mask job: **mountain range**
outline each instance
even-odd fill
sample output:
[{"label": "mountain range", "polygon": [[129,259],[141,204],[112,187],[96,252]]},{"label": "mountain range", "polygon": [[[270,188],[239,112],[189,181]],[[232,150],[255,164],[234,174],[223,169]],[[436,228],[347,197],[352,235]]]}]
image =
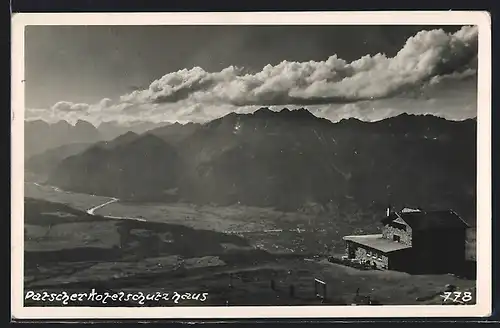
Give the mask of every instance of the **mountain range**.
[{"label": "mountain range", "polygon": [[[86,144],[90,145],[96,142],[104,140],[111,140],[129,131],[140,133],[169,124],[170,123],[135,122],[125,125],[121,125],[114,122],[103,122],[97,128],[89,122],[83,120],[79,120],[73,125],[63,120],[52,124],[42,120],[25,121],[25,158],[29,158],[35,155],[40,155],[46,151],[61,147],[63,147],[61,151],[64,152],[70,151],[73,147],[67,145],[78,144]],[[51,152],[52,156],[60,151]],[[44,161],[42,157],[38,162]]]},{"label": "mountain range", "polygon": [[51,124],[41,120],[37,120],[35,121],[29,121],[25,122],[25,158],[28,158],[34,155],[42,153],[50,149],[73,143],[93,143],[98,141],[101,139],[98,131],[96,127],[87,121],[78,120],[74,126],[65,121],[61,121]]},{"label": "mountain range", "polygon": [[65,156],[52,155],[47,182],[66,190],[113,196],[132,201],[175,201],[224,205],[237,204],[276,208],[293,211],[314,209],[324,211],[336,206],[351,205],[363,209],[384,208],[388,205],[430,208],[452,208],[470,222],[475,221],[476,173],[476,120],[450,121],[430,115],[419,116],[404,114],[375,122],[365,122],[355,119],[348,119],[335,123],[315,116],[306,109],[273,111],[262,108],[251,114],[231,114],[204,124],[169,125],[150,130],[145,133],[127,133],[109,142],[99,142]]},{"label": "mountain range", "polygon": [[99,124],[98,129],[102,140],[111,140],[125,133],[129,132],[133,132],[139,134],[163,126],[169,125],[171,123],[163,122],[158,123],[142,121],[130,122],[125,125],[112,121]]}]

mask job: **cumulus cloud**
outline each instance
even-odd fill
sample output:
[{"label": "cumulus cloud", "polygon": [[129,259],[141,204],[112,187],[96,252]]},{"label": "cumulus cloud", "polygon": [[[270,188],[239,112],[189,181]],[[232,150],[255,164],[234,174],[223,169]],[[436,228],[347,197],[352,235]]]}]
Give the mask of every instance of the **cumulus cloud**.
[{"label": "cumulus cloud", "polygon": [[90,105],[83,103],[74,103],[66,101],[61,101],[53,105],[51,109],[56,112],[85,112],[89,109]]},{"label": "cumulus cloud", "polygon": [[[122,120],[140,117],[161,120],[183,120],[200,121],[209,120],[233,112],[245,112],[263,106],[294,106],[312,105],[319,109],[317,113],[329,118],[336,109],[335,117],[344,117],[343,111],[360,114],[366,112],[358,109],[366,102],[384,103],[384,99],[403,97],[410,92],[424,90],[434,86],[467,79],[477,74],[477,45],[478,29],[474,26],[465,26],[455,33],[447,33],[440,29],[421,31],[409,38],[397,54],[391,58],[385,54],[367,55],[350,62],[333,55],[323,61],[296,62],[284,61],[276,65],[268,65],[256,73],[246,73],[244,69],[232,66],[217,72],[208,72],[199,67],[169,73],[151,83],[147,89],[134,91],[119,98],[116,103],[106,98],[93,105],[60,102],[51,107],[54,115],[68,116],[76,113],[89,116],[95,120],[103,120],[113,116],[120,116]],[[396,110],[385,106],[378,114],[389,115]]]},{"label": "cumulus cloud", "polygon": [[251,105],[319,104],[328,103],[342,103],[391,96],[411,87],[418,87],[433,77],[456,72],[472,61],[477,53],[477,27],[466,26],[453,34],[448,34],[442,30],[422,31],[407,40],[403,48],[393,57],[388,57],[384,54],[368,55],[349,63],[334,55],[324,61],[294,62],[284,61],[275,66],[267,65],[261,71],[254,74],[241,74],[242,70],[234,67],[229,67],[219,72],[210,73],[198,67],[189,70],[185,69],[165,75],[151,84],[148,89],[134,92],[122,97],[122,101],[137,103],[170,103],[189,98],[203,103],[230,104],[238,106]]}]

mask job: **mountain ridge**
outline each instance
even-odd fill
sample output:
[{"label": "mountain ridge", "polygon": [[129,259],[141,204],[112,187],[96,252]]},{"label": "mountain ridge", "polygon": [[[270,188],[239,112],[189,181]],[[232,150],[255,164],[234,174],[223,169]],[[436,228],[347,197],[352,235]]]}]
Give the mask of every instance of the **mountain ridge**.
[{"label": "mountain ridge", "polygon": [[[454,120],[430,113],[424,114],[417,114],[404,112],[396,115],[383,118],[376,120],[363,120],[356,117],[343,118],[337,121],[332,121],[328,119],[317,116],[307,108],[290,109],[286,107],[279,110],[273,110],[268,107],[263,106],[253,112],[245,113],[240,113],[232,112],[225,115],[202,123],[192,122],[183,123],[177,122],[171,123],[167,121],[140,121],[138,122],[134,121],[129,124],[121,125],[116,121],[106,121],[96,125],[88,121],[80,119],[76,122],[88,123],[99,129],[99,127],[107,127],[110,125],[116,125],[124,127],[128,127],[136,125],[147,124],[158,124],[166,126],[171,125],[201,125],[232,115],[258,115],[263,114],[264,116],[270,113],[291,113],[298,112],[310,117],[319,118],[326,120],[332,123],[338,123],[346,121],[357,121],[365,123],[374,123],[398,117],[431,117],[441,119],[450,122],[462,122],[472,120],[477,122],[477,116],[463,119]],[[60,123],[66,123],[69,125],[74,126],[77,124],[72,124],[65,120],[60,120],[54,123],[48,123],[47,121],[40,119],[36,119],[34,120],[25,120],[25,123],[43,123],[49,125]],[[155,127],[155,129],[163,127]]]},{"label": "mountain ridge", "polygon": [[99,131],[91,123],[80,120],[73,125],[63,120],[50,124],[41,120],[37,120],[33,121],[25,121],[24,134],[25,132],[25,157],[28,158],[34,155],[40,154],[47,150],[73,143],[91,143],[99,141],[101,138]]},{"label": "mountain ridge", "polygon": [[[429,115],[402,115],[375,122],[364,122],[352,119],[335,123],[315,116],[305,109],[298,112],[263,109],[255,114],[229,114],[206,124],[170,125],[137,136],[132,143],[107,149],[104,153],[87,150],[62,161],[52,172],[48,181],[66,190],[94,193],[103,192],[110,196],[133,200],[180,201],[226,205],[241,204],[281,208],[287,210],[297,210],[308,204],[316,204],[323,208],[353,202],[360,208],[367,208],[376,204],[401,204],[414,203],[421,207],[450,207],[472,218],[475,206],[476,138],[476,121],[472,119],[456,122]],[[166,197],[163,192],[168,189],[179,190],[175,196]],[[113,172],[119,169],[128,171],[120,175]],[[135,177],[143,173],[144,181]]]}]

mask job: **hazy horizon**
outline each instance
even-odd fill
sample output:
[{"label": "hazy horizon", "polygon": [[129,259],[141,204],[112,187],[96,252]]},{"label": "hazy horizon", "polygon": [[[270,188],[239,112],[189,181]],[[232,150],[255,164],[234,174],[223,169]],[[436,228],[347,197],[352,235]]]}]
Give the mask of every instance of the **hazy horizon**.
[{"label": "hazy horizon", "polygon": [[[84,119],[78,119],[75,121],[67,121],[63,119],[56,121],[48,121],[39,118],[27,119],[25,117],[25,122],[43,121],[49,124],[55,124],[61,122],[65,122],[73,126],[79,121],[81,121],[92,124],[94,127],[98,128],[102,124],[113,124],[117,126],[130,127],[135,125],[148,124],[160,125],[161,124],[179,124],[183,125],[190,124],[206,124],[218,119],[223,118],[231,113],[203,122],[179,121],[159,121],[155,122],[151,121],[130,121],[121,123],[116,121],[104,121],[97,124],[91,122]],[[345,120],[354,119],[369,123],[373,123],[396,117],[403,115],[416,116],[431,116],[449,121],[453,121],[458,122],[477,119],[477,116],[455,119],[451,119],[432,114],[416,114],[403,112],[393,116],[381,118],[376,120],[364,120],[359,118],[353,117],[344,118],[334,121],[325,118],[326,119],[333,123],[337,123]],[[279,110],[274,109],[270,109],[266,107],[259,107],[255,111],[262,109],[268,109],[278,113],[282,110],[287,109],[286,106]],[[251,115],[253,112],[247,113],[235,113],[239,115]],[[307,108],[302,108],[307,110],[314,115],[314,114]],[[317,116],[315,116],[319,118],[324,118]]]}]

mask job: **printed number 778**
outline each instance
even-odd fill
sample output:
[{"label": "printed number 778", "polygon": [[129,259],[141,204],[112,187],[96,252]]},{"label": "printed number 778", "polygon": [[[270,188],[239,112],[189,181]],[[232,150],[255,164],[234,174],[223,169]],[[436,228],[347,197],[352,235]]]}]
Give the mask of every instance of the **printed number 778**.
[{"label": "printed number 778", "polygon": [[445,292],[440,296],[444,298],[443,302],[450,300],[454,302],[469,302],[472,298],[471,292]]}]

